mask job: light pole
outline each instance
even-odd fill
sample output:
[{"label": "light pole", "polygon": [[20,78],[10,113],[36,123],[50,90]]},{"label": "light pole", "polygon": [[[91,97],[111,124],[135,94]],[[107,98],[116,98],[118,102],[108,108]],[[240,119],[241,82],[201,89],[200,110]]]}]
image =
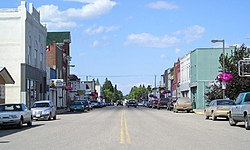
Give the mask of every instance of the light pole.
[{"label": "light pole", "polygon": [[[222,73],[226,72],[225,71],[225,41],[223,40],[211,40],[212,43],[222,42],[223,44],[223,60],[222,69]],[[225,81],[222,81],[222,85],[223,99],[225,99],[225,92],[226,86],[224,85],[226,85]]]}]

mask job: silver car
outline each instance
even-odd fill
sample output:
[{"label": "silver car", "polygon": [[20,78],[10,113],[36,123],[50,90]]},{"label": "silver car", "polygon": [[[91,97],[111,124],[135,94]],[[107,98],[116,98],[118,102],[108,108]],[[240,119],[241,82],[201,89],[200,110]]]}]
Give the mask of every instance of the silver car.
[{"label": "silver car", "polygon": [[15,125],[19,128],[22,128],[23,124],[27,123],[28,126],[32,126],[32,114],[30,110],[29,111],[25,104],[21,103],[22,104],[0,104],[0,126],[3,127],[10,125]]},{"label": "silver car", "polygon": [[52,102],[53,101],[48,100],[44,100],[42,101],[38,101],[34,103],[31,109],[33,118],[36,119],[42,119],[51,120],[52,117],[54,121],[55,119],[56,121],[56,109]]}]

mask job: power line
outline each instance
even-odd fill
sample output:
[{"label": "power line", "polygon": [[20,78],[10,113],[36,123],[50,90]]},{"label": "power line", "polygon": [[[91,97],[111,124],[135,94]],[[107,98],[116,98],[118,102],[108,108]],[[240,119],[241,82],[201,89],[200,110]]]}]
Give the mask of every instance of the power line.
[{"label": "power line", "polygon": [[106,78],[111,77],[113,78],[113,77],[117,78],[130,77],[149,77],[160,76],[162,75],[158,75],[152,74],[153,75],[147,74],[149,75],[79,75],[77,76],[87,77],[85,76],[92,77],[108,77]]}]

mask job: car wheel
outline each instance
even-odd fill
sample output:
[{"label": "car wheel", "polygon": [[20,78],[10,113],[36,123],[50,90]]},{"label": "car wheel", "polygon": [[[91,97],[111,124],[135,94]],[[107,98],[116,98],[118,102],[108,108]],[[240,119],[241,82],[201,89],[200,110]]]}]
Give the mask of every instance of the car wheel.
[{"label": "car wheel", "polygon": [[31,127],[32,125],[32,118],[27,124],[27,126]]},{"label": "car wheel", "polygon": [[56,114],[53,118],[53,120],[56,120]]},{"label": "car wheel", "polygon": [[206,111],[205,114],[205,118],[206,120],[209,119],[209,116],[206,115]]},{"label": "car wheel", "polygon": [[217,118],[214,113],[213,111],[212,113],[212,119],[214,122]]},{"label": "car wheel", "polygon": [[21,118],[17,126],[17,128],[21,129],[23,124],[23,119]]},{"label": "car wheel", "polygon": [[248,116],[246,115],[244,120],[245,124],[245,128],[246,130],[250,130],[250,121]]},{"label": "car wheel", "polygon": [[231,114],[228,115],[229,121],[230,126],[234,126],[238,123],[235,121],[234,120],[231,115]]}]

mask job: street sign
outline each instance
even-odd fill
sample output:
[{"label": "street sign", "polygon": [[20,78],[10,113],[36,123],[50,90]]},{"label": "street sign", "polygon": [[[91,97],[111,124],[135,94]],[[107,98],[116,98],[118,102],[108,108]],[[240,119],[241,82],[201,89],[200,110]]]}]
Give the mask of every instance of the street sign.
[{"label": "street sign", "polygon": [[60,88],[64,86],[64,82],[63,79],[51,79],[50,82],[50,87],[55,88]]},{"label": "street sign", "polygon": [[244,58],[244,59],[239,61],[238,64],[238,73],[240,77],[250,77],[250,58]]}]

